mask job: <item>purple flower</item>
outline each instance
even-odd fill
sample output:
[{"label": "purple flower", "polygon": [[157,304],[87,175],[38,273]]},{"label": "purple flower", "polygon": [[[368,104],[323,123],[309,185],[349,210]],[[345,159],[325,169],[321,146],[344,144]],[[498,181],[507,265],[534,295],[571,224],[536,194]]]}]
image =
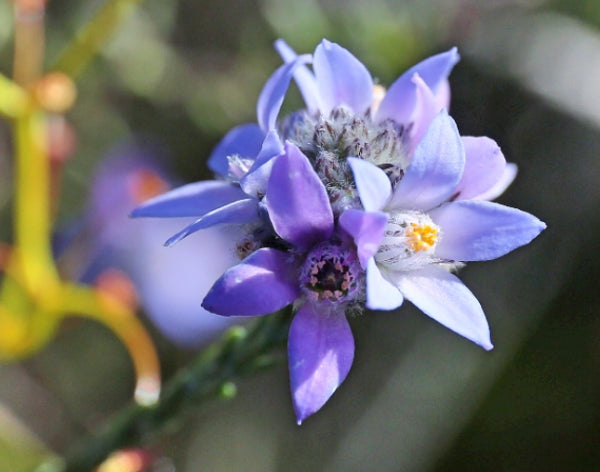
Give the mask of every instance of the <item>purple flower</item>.
[{"label": "purple flower", "polygon": [[[450,98],[448,76],[459,57],[455,48],[420,62],[395,81],[387,91],[375,85],[366,67],[342,46],[323,40],[311,56],[299,56],[280,39],[275,46],[285,62],[268,81],[258,101],[257,123],[234,128],[214,151],[208,164],[222,179],[188,185],[151,201],[134,212],[134,216],[197,216],[201,217],[167,242],[172,243],[193,232],[217,224],[235,224],[244,235],[237,244],[241,262],[229,268],[215,283],[202,302],[206,310],[225,316],[259,316],[292,306],[294,314],[289,333],[288,350],[291,390],[298,424],[321,408],[347,376],[354,358],[354,341],[346,315],[363,313],[364,308],[390,310],[400,307],[405,297],[434,319],[487,349],[492,347],[487,321],[475,296],[451,273],[467,262],[493,259],[531,241],[546,225],[528,213],[488,201],[504,191],[516,175],[516,166],[507,163],[495,142],[486,137],[461,137],[446,111]],[[299,88],[307,107],[278,121],[279,110],[292,77]]]},{"label": "purple flower", "polygon": [[215,284],[204,300],[203,307],[212,312],[227,316],[235,315],[252,316],[269,314],[295,302],[297,311],[290,328],[288,347],[290,377],[295,410],[299,423],[323,406],[346,376],[353,361],[354,341],[345,314],[347,308],[364,300],[362,274],[353,242],[342,234],[336,234],[333,214],[326,189],[306,156],[293,143],[285,144],[285,152],[274,160],[264,200],[274,231],[282,240],[278,247],[262,247],[225,273]]}]

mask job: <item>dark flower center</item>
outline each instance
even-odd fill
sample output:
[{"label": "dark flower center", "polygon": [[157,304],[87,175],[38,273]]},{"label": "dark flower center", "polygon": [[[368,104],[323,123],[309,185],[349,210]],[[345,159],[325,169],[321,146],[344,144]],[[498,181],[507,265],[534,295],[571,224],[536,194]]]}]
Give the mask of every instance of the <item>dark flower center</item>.
[{"label": "dark flower center", "polygon": [[328,300],[338,302],[346,302],[355,300],[359,291],[359,277],[361,273],[361,269],[354,251],[335,242],[326,241],[316,246],[307,256],[301,272],[301,287],[310,299],[317,301]]}]

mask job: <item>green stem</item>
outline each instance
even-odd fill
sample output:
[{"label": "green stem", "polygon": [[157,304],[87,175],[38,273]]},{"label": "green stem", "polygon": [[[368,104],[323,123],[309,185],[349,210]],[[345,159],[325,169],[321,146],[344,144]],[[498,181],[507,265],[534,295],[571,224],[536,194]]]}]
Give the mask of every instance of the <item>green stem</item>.
[{"label": "green stem", "polygon": [[136,7],[142,0],[107,0],[98,12],[94,15],[93,19],[80,30],[74,39],[61,54],[51,70],[58,70],[75,79],[86,66],[101,47],[123,21],[128,16],[133,12]]},{"label": "green stem", "polygon": [[209,348],[193,364],[181,371],[165,385],[159,403],[152,407],[144,407],[133,403],[116,415],[95,435],[84,440],[73,449],[60,464],[45,463],[36,472],[88,472],[98,465],[113,451],[140,444],[144,439],[148,440],[175,423],[180,423],[191,406],[196,410],[199,405],[208,401],[224,397],[223,390],[233,379],[260,371],[283,358],[273,355],[285,345],[289,326],[290,317],[288,312],[282,312],[262,318],[248,330],[244,328],[233,328],[220,343]]}]

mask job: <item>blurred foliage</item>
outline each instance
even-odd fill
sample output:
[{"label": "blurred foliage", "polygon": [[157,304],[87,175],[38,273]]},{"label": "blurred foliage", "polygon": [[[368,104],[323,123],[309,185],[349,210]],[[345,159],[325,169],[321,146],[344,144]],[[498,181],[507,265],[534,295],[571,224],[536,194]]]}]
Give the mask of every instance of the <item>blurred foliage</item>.
[{"label": "blurred foliage", "polygon": [[[600,5],[596,0],[511,1],[459,0],[407,1],[275,0],[148,0],[120,29],[78,81],[78,102],[68,116],[77,136],[77,153],[64,169],[58,223],[67,226],[82,214],[95,167],[116,144],[131,140],[158,142],[168,151],[163,163],[185,182],[209,177],[205,162],[210,150],[231,126],[254,120],[255,104],[262,84],[279,62],[271,41],[281,36],[298,51],[310,52],[322,37],[339,42],[356,54],[383,84],[388,84],[408,66],[428,55],[456,44],[464,56],[451,77],[453,95],[452,112],[463,134],[488,135],[499,142],[508,160],[519,164],[520,175],[501,201],[530,211],[548,223],[549,229],[532,245],[496,262],[469,265],[461,276],[481,300],[490,322],[495,350],[486,354],[405,306],[396,313],[379,313],[353,320],[358,354],[350,377],[321,413],[298,429],[294,424],[284,366],[240,382],[235,401],[206,408],[164,438],[142,446],[171,459],[179,471],[256,470],[489,471],[600,470],[600,275],[599,271],[600,135],[598,125],[554,100],[516,69],[488,63],[498,52],[480,38],[501,21],[517,19],[525,25],[547,11],[581,19],[600,37]],[[86,321],[69,322],[46,350],[24,363],[0,366],[0,402],[41,438],[34,444],[14,438],[29,454],[2,446],[15,427],[0,420],[0,464],[15,472],[29,471],[42,443],[60,454],[129,400],[131,375],[125,352],[104,329]],[[48,65],[52,64],[70,39],[103,2],[74,0],[49,0],[47,16]],[[8,226],[10,142],[4,122],[0,127],[0,198],[2,227]],[[10,1],[0,2],[0,72],[8,75],[12,61]],[[176,348],[155,333],[167,378],[194,355]],[[518,54],[518,44],[499,41],[507,58]],[[300,103],[297,96],[284,105],[291,110]],[[554,57],[541,43],[538,53]],[[23,456],[20,467],[9,461]]]}]

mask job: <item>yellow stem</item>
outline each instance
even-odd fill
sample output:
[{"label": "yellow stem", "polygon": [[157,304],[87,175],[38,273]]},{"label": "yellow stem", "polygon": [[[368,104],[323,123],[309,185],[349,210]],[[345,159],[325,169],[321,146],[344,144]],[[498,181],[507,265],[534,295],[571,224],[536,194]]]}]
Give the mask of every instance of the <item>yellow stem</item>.
[{"label": "yellow stem", "polygon": [[135,400],[142,405],[151,405],[157,402],[160,394],[160,369],[158,357],[151,339],[136,314],[124,304],[108,294],[99,292],[87,287],[70,284],[64,286],[61,304],[61,312],[66,313],[72,313],[92,319],[102,323],[115,333],[125,345],[132,359],[136,373]]},{"label": "yellow stem", "polygon": [[94,15],[93,19],[80,30],[74,39],[61,54],[52,69],[60,71],[75,79],[87,65],[100,48],[112,34],[117,27],[128,15],[132,13],[137,5],[142,0],[107,0],[99,11]]},{"label": "yellow stem", "polygon": [[13,119],[25,114],[29,107],[30,103],[29,97],[25,90],[24,90],[14,82],[1,74],[0,75],[0,115]]},{"label": "yellow stem", "polygon": [[36,111],[15,120],[16,160],[15,219],[15,245],[21,259],[24,281],[31,293],[38,294],[50,280],[54,281],[58,279],[51,251],[50,186],[49,164],[47,155],[44,116],[44,112]]}]

